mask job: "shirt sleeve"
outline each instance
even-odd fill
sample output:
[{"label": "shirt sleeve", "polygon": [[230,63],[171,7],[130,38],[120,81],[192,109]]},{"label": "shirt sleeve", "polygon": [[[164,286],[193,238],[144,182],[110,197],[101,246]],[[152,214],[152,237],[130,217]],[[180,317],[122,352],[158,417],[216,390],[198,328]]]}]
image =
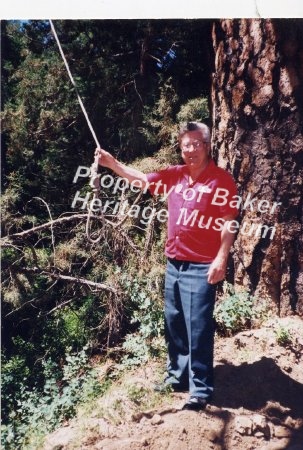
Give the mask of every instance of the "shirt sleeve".
[{"label": "shirt sleeve", "polygon": [[152,195],[160,195],[168,192],[170,188],[174,183],[176,178],[177,166],[171,166],[163,170],[157,172],[153,172],[146,174],[148,183],[148,188]]}]

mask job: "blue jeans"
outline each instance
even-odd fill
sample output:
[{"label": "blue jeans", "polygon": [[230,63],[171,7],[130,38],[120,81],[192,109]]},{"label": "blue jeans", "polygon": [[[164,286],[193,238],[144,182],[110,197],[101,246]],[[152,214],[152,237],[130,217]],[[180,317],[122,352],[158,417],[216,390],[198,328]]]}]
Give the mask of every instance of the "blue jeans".
[{"label": "blue jeans", "polygon": [[207,274],[210,264],[197,263],[168,259],[165,283],[165,332],[168,351],[167,376],[166,383],[172,384],[176,388],[182,388],[189,389],[190,395],[209,399],[213,391],[213,359],[214,337],[213,312],[216,287],[207,282]]}]

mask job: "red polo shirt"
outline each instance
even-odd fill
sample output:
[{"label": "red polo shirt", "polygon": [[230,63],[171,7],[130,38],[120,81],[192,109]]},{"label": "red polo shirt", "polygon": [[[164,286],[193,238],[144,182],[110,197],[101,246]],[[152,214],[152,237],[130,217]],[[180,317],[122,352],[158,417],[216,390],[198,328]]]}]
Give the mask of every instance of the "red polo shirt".
[{"label": "red polo shirt", "polygon": [[194,183],[189,184],[189,173],[186,165],[171,166],[164,170],[147,174],[150,192],[155,195],[159,194],[167,197],[168,205],[168,234],[165,249],[165,253],[167,257],[188,261],[206,263],[212,262],[218,252],[221,242],[221,233],[224,222],[222,218],[227,215],[238,216],[238,211],[236,207],[231,207],[229,203],[237,192],[235,183],[231,175],[221,168],[217,167],[212,159]]}]

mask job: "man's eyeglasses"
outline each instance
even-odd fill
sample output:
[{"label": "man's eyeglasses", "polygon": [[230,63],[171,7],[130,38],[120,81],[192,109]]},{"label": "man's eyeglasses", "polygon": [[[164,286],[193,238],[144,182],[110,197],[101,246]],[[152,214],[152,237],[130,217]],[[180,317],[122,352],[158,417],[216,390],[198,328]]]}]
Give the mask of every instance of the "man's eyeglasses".
[{"label": "man's eyeglasses", "polygon": [[193,141],[193,142],[181,145],[184,150],[189,150],[192,146],[195,149],[199,148],[203,146],[203,144],[207,144],[210,142],[206,141]]}]

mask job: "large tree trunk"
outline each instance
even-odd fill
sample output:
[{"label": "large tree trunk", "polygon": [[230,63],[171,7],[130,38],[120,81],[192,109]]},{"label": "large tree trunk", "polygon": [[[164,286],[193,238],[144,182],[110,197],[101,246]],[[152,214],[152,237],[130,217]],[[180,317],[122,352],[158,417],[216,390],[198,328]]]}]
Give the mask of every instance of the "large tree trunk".
[{"label": "large tree trunk", "polygon": [[[238,20],[222,20],[215,23],[213,29],[213,40],[215,52],[215,70],[212,83],[213,129],[214,153],[219,165],[228,169],[233,173],[239,188],[239,195],[245,200],[250,197],[256,199],[252,206],[242,207],[240,215],[241,224],[235,244],[233,276],[236,286],[240,285],[253,292],[259,298],[269,298],[274,311],[283,316],[297,312],[303,315],[303,257],[302,218],[302,165],[303,137],[302,133],[303,111],[303,20],[242,19]],[[266,231],[264,227],[257,233],[257,224],[274,227]],[[274,209],[275,201],[282,204]]]}]

